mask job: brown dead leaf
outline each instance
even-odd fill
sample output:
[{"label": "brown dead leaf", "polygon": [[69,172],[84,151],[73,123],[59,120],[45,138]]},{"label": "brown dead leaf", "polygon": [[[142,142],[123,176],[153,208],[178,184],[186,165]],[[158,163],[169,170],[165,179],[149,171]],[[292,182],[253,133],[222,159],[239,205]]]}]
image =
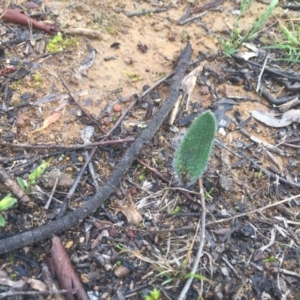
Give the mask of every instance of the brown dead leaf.
[{"label": "brown dead leaf", "polygon": [[[76,295],[77,299],[88,300],[89,298],[87,294],[84,289],[79,277],[75,271],[73,267],[66,251],[64,247],[61,242],[60,237],[54,236],[51,241],[52,241],[51,253],[52,261],[54,267],[54,271],[57,277],[60,284],[61,288],[68,290],[77,289]],[[75,300],[73,294],[67,293],[65,296],[67,300]]]},{"label": "brown dead leaf", "polygon": [[138,224],[142,221],[142,217],[141,216],[134,205],[131,205],[127,207],[122,207],[121,211],[125,216],[126,217],[129,224],[134,225],[140,225]]},{"label": "brown dead leaf", "polygon": [[50,125],[55,122],[60,118],[61,114],[62,113],[56,112],[55,112],[44,120],[43,125],[39,128],[31,132],[34,133],[40,131],[46,128]]}]

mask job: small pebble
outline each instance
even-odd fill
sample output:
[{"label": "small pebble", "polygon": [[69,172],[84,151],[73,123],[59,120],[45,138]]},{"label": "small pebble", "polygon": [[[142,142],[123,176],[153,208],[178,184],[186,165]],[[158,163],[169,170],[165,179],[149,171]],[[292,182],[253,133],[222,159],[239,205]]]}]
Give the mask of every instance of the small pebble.
[{"label": "small pebble", "polygon": [[109,232],[109,235],[113,237],[116,236],[117,233],[115,229],[111,229],[107,232]]},{"label": "small pebble", "polygon": [[130,194],[133,195],[137,194],[137,190],[136,187],[131,187],[130,190]]},{"label": "small pebble", "polygon": [[130,272],[130,270],[122,265],[118,267],[114,270],[114,272],[116,276],[117,277],[121,279],[121,278],[125,278]]},{"label": "small pebble", "polygon": [[114,112],[120,112],[122,108],[120,104],[115,104],[113,108]]},{"label": "small pebble", "polygon": [[129,238],[134,238],[135,237],[135,233],[131,230],[129,230],[126,232],[126,236]]}]

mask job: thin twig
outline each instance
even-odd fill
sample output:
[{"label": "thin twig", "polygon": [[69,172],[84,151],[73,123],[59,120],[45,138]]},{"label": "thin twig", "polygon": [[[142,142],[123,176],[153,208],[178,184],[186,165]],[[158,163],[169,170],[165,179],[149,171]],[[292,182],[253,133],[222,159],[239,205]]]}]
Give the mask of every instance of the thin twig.
[{"label": "thin twig", "polygon": [[113,144],[129,142],[134,141],[134,138],[126,138],[124,139],[104,141],[102,141],[88,144],[76,145],[64,145],[46,144],[38,145],[22,144],[6,143],[0,142],[0,146],[16,148],[37,149],[58,149],[71,150],[88,149],[92,148],[96,146],[105,145],[109,145]]},{"label": "thin twig", "polygon": [[50,195],[48,200],[45,206],[44,207],[45,209],[49,209],[49,207],[51,202],[55,191],[59,180],[59,177],[56,177],[55,182]]},{"label": "thin twig", "polygon": [[[205,239],[205,229],[206,209],[204,191],[202,183],[202,179],[199,179],[200,198],[201,202],[202,209],[201,224],[201,228],[200,243],[197,254],[191,272],[191,274],[195,274],[197,270],[200,260],[203,254],[203,250]],[[187,281],[179,296],[178,300],[182,300],[186,299],[186,296],[190,286],[194,278],[191,276]]]},{"label": "thin twig", "polygon": [[[94,165],[93,164],[91,160],[88,165],[89,172],[92,178],[94,187],[95,189],[95,193],[98,193],[100,189],[96,174],[95,173]],[[83,154],[84,158],[86,161],[89,160],[89,155],[88,151],[85,151]]]},{"label": "thin twig", "polygon": [[11,296],[15,296],[28,295],[32,296],[43,295],[63,294],[66,293],[73,293],[77,291],[74,289],[72,290],[61,290],[51,291],[53,290],[47,291],[12,291],[5,292],[0,294],[0,299]]},{"label": "thin twig", "polygon": [[59,212],[58,217],[60,217],[64,215],[66,210],[68,206],[69,201],[73,195],[76,189],[76,188],[80,181],[82,176],[90,161],[94,155],[97,149],[97,147],[94,147],[90,155],[86,161],[85,162],[80,171],[77,175],[71,187],[68,192],[67,196],[66,196],[62,205]]},{"label": "thin twig", "polygon": [[63,85],[67,91],[72,100],[73,100],[85,115],[98,127],[100,131],[102,131],[105,135],[106,133],[106,132],[100,125],[97,119],[92,115],[86,111],[84,107],[83,107],[72,93],[63,77],[60,78]]},{"label": "thin twig", "polygon": [[207,225],[210,225],[217,224],[233,220],[237,218],[247,216],[253,213],[260,212],[261,212],[266,209],[277,206],[278,205],[295,199],[300,197],[300,194],[293,196],[285,199],[278,202],[267,205],[261,208],[255,209],[251,211],[244,213],[239,214],[229,218],[223,219],[216,221],[208,222]]},{"label": "thin twig", "polygon": [[267,62],[269,58],[269,56],[267,55],[264,62],[260,73],[258,78],[256,92],[259,93],[260,91],[261,83],[261,79],[265,69]]}]

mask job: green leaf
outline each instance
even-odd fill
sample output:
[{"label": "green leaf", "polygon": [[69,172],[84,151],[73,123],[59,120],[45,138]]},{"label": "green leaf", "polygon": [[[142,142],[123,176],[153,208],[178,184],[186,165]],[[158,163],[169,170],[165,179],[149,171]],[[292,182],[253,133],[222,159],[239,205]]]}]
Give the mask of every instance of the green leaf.
[{"label": "green leaf", "polygon": [[40,165],[35,169],[34,169],[32,173],[28,176],[29,182],[30,185],[34,185],[39,176],[41,176],[49,166],[49,162],[44,162]]},{"label": "green leaf", "polygon": [[0,214],[0,225],[1,227],[5,226],[5,220]]},{"label": "green leaf", "polygon": [[145,298],[145,300],[160,300],[161,298],[161,294],[160,290],[159,290],[155,288],[155,289],[152,290]]},{"label": "green leaf", "polygon": [[216,124],[216,119],[211,111],[206,111],[199,116],[192,124],[186,133],[177,151],[175,158],[175,171],[180,180],[184,183],[190,184],[194,182],[201,177],[205,170],[209,160],[211,153],[214,139],[217,127]]},{"label": "green leaf", "polygon": [[262,27],[265,22],[269,17],[270,16],[277,5],[278,4],[278,0],[271,0],[271,1],[268,7],[264,13],[260,16],[254,25],[253,25],[245,36],[241,38],[240,43],[240,44],[248,40],[250,40],[254,38],[256,34]]},{"label": "green leaf", "polygon": [[6,210],[12,207],[17,201],[17,199],[13,198],[11,194],[8,194],[7,196],[0,201],[0,211]]},{"label": "green leaf", "polygon": [[21,189],[25,191],[26,187],[25,186],[24,180],[22,178],[18,177],[16,178],[17,182],[21,188]]},{"label": "green leaf", "polygon": [[213,281],[210,280],[204,276],[199,274],[191,273],[189,273],[185,275],[185,279],[187,279],[191,277],[199,280],[203,280],[211,283],[212,285]]}]

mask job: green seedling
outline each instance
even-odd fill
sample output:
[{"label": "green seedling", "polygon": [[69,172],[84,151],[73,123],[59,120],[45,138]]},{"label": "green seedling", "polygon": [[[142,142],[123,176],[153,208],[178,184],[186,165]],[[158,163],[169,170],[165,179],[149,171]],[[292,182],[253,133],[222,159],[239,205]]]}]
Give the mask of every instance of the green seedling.
[{"label": "green seedling", "polygon": [[263,260],[265,263],[278,263],[279,261],[275,256],[271,256]]},{"label": "green seedling", "polygon": [[181,36],[181,42],[186,43],[190,40],[190,37],[186,31],[184,31],[182,32],[180,38]]},{"label": "green seedling", "polygon": [[280,29],[283,36],[283,39],[276,38],[277,42],[273,45],[264,47],[264,49],[274,49],[283,51],[283,55],[284,57],[276,59],[278,61],[285,61],[297,63],[300,62],[299,57],[300,59],[300,45],[299,38],[300,36],[299,31],[299,27],[297,31],[294,26],[293,22],[291,22],[291,30],[290,30],[279,20],[278,19],[279,23]]},{"label": "green seedling", "polygon": [[186,133],[177,151],[174,164],[176,173],[181,182],[189,185],[193,183],[202,176],[205,170],[209,160],[212,150],[213,143],[217,127],[216,124],[216,119],[211,111],[206,111],[196,118]]},{"label": "green seedling", "polygon": [[204,276],[199,274],[189,273],[185,275],[185,279],[187,279],[191,277],[196,279],[206,281],[212,284],[214,282],[210,280]]},{"label": "green seedling", "polygon": [[[3,198],[0,202],[0,211],[8,210],[10,208],[18,201],[14,198],[13,198],[11,194],[8,194],[7,196]],[[0,217],[0,226],[5,226],[5,220],[1,214]]]},{"label": "green seedling", "polygon": [[160,300],[161,298],[161,294],[160,290],[159,290],[155,288],[145,297],[145,300]]},{"label": "green seedling", "polygon": [[175,209],[170,212],[170,214],[174,214],[174,215],[180,212],[180,207],[178,206],[176,206]]},{"label": "green seedling", "polygon": [[28,177],[29,180],[29,184],[32,185],[36,184],[36,180],[44,173],[49,166],[50,164],[50,162],[45,162],[45,161],[35,169],[33,171]]},{"label": "green seedling", "polygon": [[141,80],[142,78],[141,79],[140,75],[137,74],[132,72],[123,71],[124,74],[133,82],[137,82]]},{"label": "green seedling", "polygon": [[212,193],[214,189],[215,188],[211,188],[208,192],[205,192],[205,199],[210,198]]},{"label": "green seedling", "polygon": [[143,174],[142,174],[140,175],[139,175],[138,179],[141,183],[142,182],[146,179],[146,176]]},{"label": "green seedling", "polygon": [[258,32],[262,27],[266,21],[270,16],[273,12],[278,3],[278,0],[272,0],[267,9],[259,18],[257,22],[253,25],[244,37],[242,37],[240,43],[242,43],[248,40],[251,40],[256,37],[256,35]]},{"label": "green seedling", "polygon": [[116,250],[121,251],[123,250],[123,246],[120,244],[116,244],[115,246]]},{"label": "green seedling", "polygon": [[34,81],[34,85],[36,86],[39,86],[41,82],[42,77],[41,74],[37,73],[36,74],[35,73],[33,77]]},{"label": "green seedling", "polygon": [[17,181],[19,185],[26,193],[30,193],[31,191],[31,187],[36,184],[36,180],[43,174],[50,165],[51,161],[50,159],[48,162],[45,162],[45,161],[41,164],[35,169],[30,174],[28,177],[28,181],[25,180],[19,177],[18,176]]},{"label": "green seedling", "polygon": [[239,15],[235,21],[233,29],[230,35],[230,39],[226,41],[221,39],[222,50],[223,54],[229,57],[233,55],[244,42],[249,41],[255,38],[257,34],[267,20],[273,12],[278,3],[278,0],[272,0],[267,9],[258,19],[255,23],[247,32],[244,36],[240,35],[241,31],[239,27],[239,22],[243,15],[249,8],[253,0],[243,0],[241,3]]},{"label": "green seedling", "polygon": [[51,39],[49,41],[47,45],[46,46],[46,50],[50,52],[51,53],[62,51],[70,47],[76,46],[76,40],[73,38],[64,39],[61,34],[62,33],[59,33]]}]

